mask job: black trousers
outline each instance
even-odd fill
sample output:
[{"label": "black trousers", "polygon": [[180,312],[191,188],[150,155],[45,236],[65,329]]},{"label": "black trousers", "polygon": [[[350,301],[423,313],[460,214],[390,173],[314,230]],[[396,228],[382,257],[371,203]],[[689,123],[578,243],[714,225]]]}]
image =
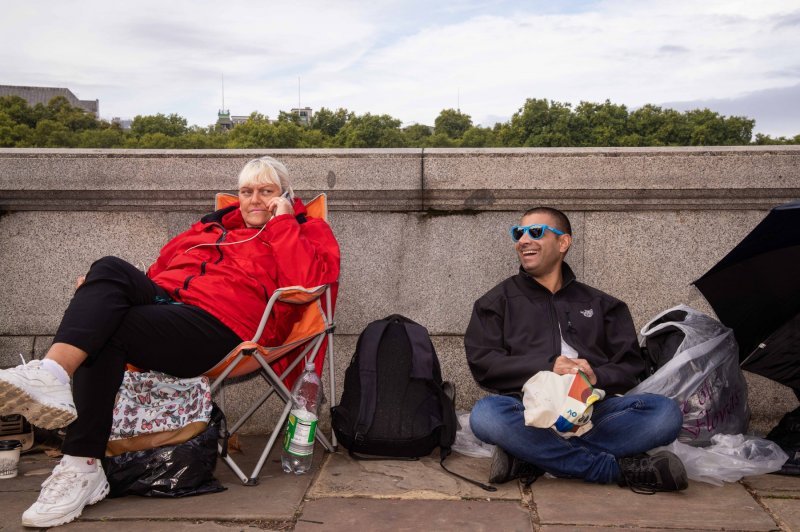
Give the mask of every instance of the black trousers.
[{"label": "black trousers", "polygon": [[242,340],[212,315],[194,306],[168,303],[168,294],[134,266],[116,257],[105,257],[92,264],[85,281],[75,293],[65,313],[54,340],[72,345],[88,353],[89,357],[73,374],[73,394],[78,417],[67,429],[62,450],[64,454],[99,458],[104,456],[111,428],[114,402],[128,363],[144,370],[153,370],[184,378],[197,376],[210,369]]}]

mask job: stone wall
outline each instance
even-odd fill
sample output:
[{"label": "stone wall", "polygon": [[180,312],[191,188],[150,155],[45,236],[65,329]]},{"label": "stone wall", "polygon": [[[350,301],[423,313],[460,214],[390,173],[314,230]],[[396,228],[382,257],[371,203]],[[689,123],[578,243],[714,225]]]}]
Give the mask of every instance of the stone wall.
[{"label": "stone wall", "polygon": [[[211,208],[215,191],[233,191],[238,170],[251,158],[268,153],[287,163],[302,198],[324,191],[329,195],[331,223],[342,247],[341,291],[337,311],[336,365],[340,383],[358,334],[369,321],[399,312],[430,328],[447,378],[457,382],[459,407],[468,408],[483,393],[474,385],[464,359],[462,336],[474,300],[518,267],[507,230],[525,208],[539,204],[554,205],[570,214],[576,242],[567,259],[581,279],[628,302],[638,328],[656,313],[681,302],[710,313],[703,296],[690,284],[726,254],[775,205],[800,197],[800,147],[546,149],[246,150],[92,150],[0,149],[0,286],[5,287],[0,310],[0,365],[17,364],[17,353],[40,357],[46,350],[78,277],[98,257],[114,254],[142,267],[153,261],[161,245]],[[749,374],[755,429],[762,432],[797,402],[787,388]],[[253,383],[243,381],[225,393],[233,409]],[[266,413],[251,428],[264,427]]]}]

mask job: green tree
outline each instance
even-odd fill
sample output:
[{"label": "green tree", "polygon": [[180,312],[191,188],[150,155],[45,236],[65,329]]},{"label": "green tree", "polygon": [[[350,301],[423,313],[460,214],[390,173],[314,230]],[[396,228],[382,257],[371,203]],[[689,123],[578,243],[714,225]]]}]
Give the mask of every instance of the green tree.
[{"label": "green tree", "polygon": [[226,145],[227,139],[226,132],[217,130],[215,126],[202,127],[196,126],[191,126],[189,130],[182,138],[182,143],[181,148],[190,149],[224,149]]},{"label": "green tree", "polygon": [[137,137],[143,137],[144,135],[160,133],[168,137],[177,137],[186,134],[188,130],[186,119],[174,113],[167,116],[161,113],[154,115],[138,115],[133,118],[131,125],[131,134]]},{"label": "green tree", "polygon": [[685,114],[688,124],[691,129],[691,135],[689,141],[690,145],[742,145],[750,142],[755,121],[742,117],[725,117],[707,108],[688,111]]},{"label": "green tree", "polygon": [[281,123],[285,122],[300,125],[300,118],[299,114],[290,112],[279,111],[277,122]]},{"label": "green tree", "polygon": [[512,115],[508,133],[504,132],[503,137],[506,146],[540,147],[572,146],[570,131],[572,117],[571,104],[551,101],[544,99],[527,99],[523,107]]},{"label": "green tree", "polygon": [[354,113],[344,108],[340,108],[335,111],[322,107],[312,116],[311,128],[317,130],[330,137],[334,137],[348,121],[354,117]]},{"label": "green tree", "polygon": [[65,126],[71,131],[75,132],[98,128],[100,123],[93,114],[88,112],[83,109],[71,106],[67,99],[61,95],[50,100],[44,110],[44,118],[52,120]]},{"label": "green tree", "polygon": [[426,139],[432,136],[432,127],[421,124],[414,124],[404,128],[403,131],[406,141],[407,146],[412,147],[422,147],[426,146]]},{"label": "green tree", "polygon": [[492,128],[472,127],[464,132],[460,145],[465,148],[490,147],[498,146],[496,136],[494,131]]},{"label": "green tree", "polygon": [[729,145],[742,145],[750,143],[753,135],[753,129],[755,125],[755,120],[740,116],[730,116],[723,118],[726,134],[725,142]]},{"label": "green tree", "polygon": [[616,105],[607,100],[601,104],[582,101],[576,108],[570,123],[570,129],[571,145],[578,146],[622,146],[622,141],[628,134],[628,109],[623,105]]},{"label": "green tree", "polygon": [[445,148],[458,147],[460,140],[452,138],[445,134],[440,132],[441,133],[435,133],[424,140],[424,147],[441,148]]},{"label": "green tree", "polygon": [[0,147],[20,147],[32,145],[31,139],[33,131],[26,123],[19,123],[12,118],[0,109]]},{"label": "green tree", "polygon": [[4,114],[16,124],[26,125],[30,128],[35,128],[38,118],[34,113],[32,108],[28,105],[27,101],[20,97],[11,95],[13,96],[8,96],[0,97],[0,113]]},{"label": "green tree", "polygon": [[341,129],[335,138],[335,143],[339,146],[347,148],[383,148],[406,147],[406,142],[400,127],[401,121],[388,115],[373,115],[367,112],[366,114],[352,117]]},{"label": "green tree", "polygon": [[321,131],[307,128],[302,128],[302,134],[298,143],[297,147],[303,149],[328,147],[332,140]]},{"label": "green tree", "polygon": [[435,120],[434,127],[434,134],[442,134],[452,139],[461,138],[463,135],[473,124],[470,116],[453,109],[443,109]]},{"label": "green tree", "polygon": [[88,129],[77,134],[77,147],[84,148],[118,148],[123,146],[125,136],[122,130],[117,126],[113,127],[106,127],[94,129]]},{"label": "green tree", "polygon": [[756,133],[754,144],[759,145],[789,145],[800,144],[800,134],[796,135],[792,138],[788,138],[784,136],[774,138],[769,135],[767,135],[760,133]]},{"label": "green tree", "polygon": [[226,148],[296,148],[301,147],[304,128],[291,121],[280,121],[272,124],[264,115],[253,113],[247,121],[234,127],[227,135]]},{"label": "green tree", "polygon": [[77,139],[72,131],[63,124],[47,118],[38,121],[30,139],[32,146],[39,147],[75,147],[77,144]]}]

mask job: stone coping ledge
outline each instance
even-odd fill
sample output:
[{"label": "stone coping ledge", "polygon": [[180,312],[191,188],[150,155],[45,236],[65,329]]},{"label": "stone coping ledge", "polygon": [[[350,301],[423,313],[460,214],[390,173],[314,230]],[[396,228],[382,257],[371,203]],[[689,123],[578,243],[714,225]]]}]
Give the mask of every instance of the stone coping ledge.
[{"label": "stone coping ledge", "polygon": [[[565,210],[595,211],[623,210],[695,210],[718,209],[732,210],[767,209],[800,197],[800,188],[786,189],[671,189],[639,190],[621,189],[589,190],[585,189],[567,190],[520,189],[510,190],[467,189],[463,190],[374,190],[346,191],[296,190],[298,197],[309,199],[324,191],[328,195],[329,211],[375,211],[445,213],[467,213],[473,211],[520,211],[540,201]],[[42,191],[26,190],[0,190],[0,211],[157,211],[165,212],[182,211],[207,212],[212,208],[215,190],[48,190],[44,196]]]},{"label": "stone coping ledge", "polygon": [[178,156],[239,158],[244,156],[257,157],[265,155],[297,157],[360,157],[401,156],[410,157],[428,155],[443,157],[461,157],[465,155],[540,156],[606,156],[613,157],[651,155],[668,156],[672,155],[687,156],[742,155],[787,154],[800,156],[800,145],[766,145],[762,146],[697,146],[675,147],[599,147],[507,148],[372,148],[350,149],[116,149],[32,148],[0,148],[0,157],[71,156],[124,157],[171,157]]},{"label": "stone coping ledge", "polygon": [[540,200],[572,210],[763,209],[800,197],[800,146],[717,147],[645,148],[540,148],[295,150],[89,150],[0,148],[0,211],[56,210],[83,211],[125,210],[136,211],[208,211],[214,192],[231,190],[240,169],[248,159],[269,153],[287,162],[300,197],[308,198],[320,192],[327,192],[331,211],[453,212],[519,210]]}]

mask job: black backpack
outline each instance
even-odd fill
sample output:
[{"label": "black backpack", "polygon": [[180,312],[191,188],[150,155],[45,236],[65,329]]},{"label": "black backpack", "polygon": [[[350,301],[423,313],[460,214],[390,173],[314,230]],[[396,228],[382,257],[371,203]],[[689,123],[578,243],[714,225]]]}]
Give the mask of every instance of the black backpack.
[{"label": "black backpack", "polygon": [[[439,361],[427,331],[424,327],[401,315],[392,315],[368,325],[359,337],[355,352],[345,374],[344,387],[340,403],[331,409],[332,426],[336,436],[353,457],[363,459],[360,455],[414,459],[429,455],[436,447],[440,447],[440,462],[445,471],[444,461],[451,450],[458,424],[454,404],[454,385],[442,379]],[[483,487],[494,489],[448,471],[452,474]]]}]

